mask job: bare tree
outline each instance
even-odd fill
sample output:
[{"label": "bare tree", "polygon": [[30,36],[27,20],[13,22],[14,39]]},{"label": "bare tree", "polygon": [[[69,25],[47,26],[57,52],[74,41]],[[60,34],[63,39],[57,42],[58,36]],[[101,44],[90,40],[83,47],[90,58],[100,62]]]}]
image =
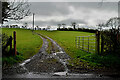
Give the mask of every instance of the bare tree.
[{"label": "bare tree", "polygon": [[120,18],[118,17],[113,17],[115,18],[111,18],[107,21],[106,26],[107,27],[111,27],[112,29],[119,30],[120,28]]},{"label": "bare tree", "polygon": [[63,29],[65,29],[65,25],[67,24],[63,23],[62,26],[63,24]]},{"label": "bare tree", "polygon": [[28,23],[27,22],[24,23],[25,27],[26,29],[28,25]]},{"label": "bare tree", "polygon": [[74,30],[76,29],[76,22],[71,22],[72,25]]},{"label": "bare tree", "polygon": [[105,24],[101,23],[103,24],[98,24],[98,30],[101,31],[104,26],[105,28]]},{"label": "bare tree", "polygon": [[38,25],[37,27],[36,25],[37,31],[39,29]]},{"label": "bare tree", "polygon": [[61,25],[62,24],[58,24],[58,28],[60,29]]},{"label": "bare tree", "polygon": [[28,0],[21,0],[17,1],[19,0],[15,0],[12,2],[7,2],[9,1],[3,2],[2,3],[2,15],[3,13],[2,18],[2,24],[4,21],[8,21],[9,19],[12,20],[20,20],[24,18],[24,17],[29,15],[30,13],[30,9],[29,8],[30,4],[26,1]]}]

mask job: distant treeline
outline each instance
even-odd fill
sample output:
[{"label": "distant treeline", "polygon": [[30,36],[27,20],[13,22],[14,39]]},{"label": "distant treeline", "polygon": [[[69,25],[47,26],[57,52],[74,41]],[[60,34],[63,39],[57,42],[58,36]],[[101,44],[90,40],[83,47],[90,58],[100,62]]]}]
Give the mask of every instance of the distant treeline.
[{"label": "distant treeline", "polygon": [[92,29],[80,28],[76,29],[70,28],[57,28],[57,30],[62,31],[81,31],[85,32],[96,33],[97,29]]}]

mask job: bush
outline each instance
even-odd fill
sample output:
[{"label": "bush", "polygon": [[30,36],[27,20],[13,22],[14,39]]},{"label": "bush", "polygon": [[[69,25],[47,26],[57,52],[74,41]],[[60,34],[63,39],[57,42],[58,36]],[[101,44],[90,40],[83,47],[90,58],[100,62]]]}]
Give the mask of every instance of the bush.
[{"label": "bush", "polygon": [[120,35],[119,31],[114,29],[112,29],[108,31],[106,30],[107,31],[103,31],[101,32],[101,36],[103,39],[103,44],[104,48],[103,49],[103,53],[108,53],[106,54],[111,53],[115,53],[113,54],[117,53],[118,54],[119,53],[120,55],[120,36],[117,35]]},{"label": "bush", "polygon": [[2,56],[8,56],[9,53],[8,48],[6,48],[7,43],[9,39],[9,38],[4,32],[2,35]]},{"label": "bush", "polygon": [[9,39],[9,38],[4,32],[2,35],[2,48],[4,48],[4,47],[7,43]]}]

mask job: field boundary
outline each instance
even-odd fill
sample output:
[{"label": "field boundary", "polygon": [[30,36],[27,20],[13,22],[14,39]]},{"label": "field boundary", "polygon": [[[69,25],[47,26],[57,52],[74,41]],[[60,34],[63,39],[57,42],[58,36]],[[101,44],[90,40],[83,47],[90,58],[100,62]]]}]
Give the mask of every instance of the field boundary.
[{"label": "field boundary", "polygon": [[[87,36],[76,36],[75,42],[76,44],[76,48],[77,48],[81,50],[85,51],[89,53],[95,53],[96,51],[96,44],[95,46],[96,42],[96,36],[94,35],[91,35]],[[93,41],[95,42],[90,42]],[[92,44],[94,45],[91,45]]]}]

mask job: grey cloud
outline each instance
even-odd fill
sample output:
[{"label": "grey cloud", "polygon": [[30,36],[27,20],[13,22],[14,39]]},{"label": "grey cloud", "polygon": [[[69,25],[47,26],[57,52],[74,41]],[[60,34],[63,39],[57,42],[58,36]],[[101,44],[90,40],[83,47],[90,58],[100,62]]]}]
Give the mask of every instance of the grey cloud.
[{"label": "grey cloud", "polygon": [[82,8],[83,7],[88,9],[101,10],[113,11],[117,11],[118,9],[118,2],[102,2],[104,3],[100,2],[72,2],[68,4],[71,5],[75,7],[76,8]]},{"label": "grey cloud", "polygon": [[65,23],[67,25],[71,25],[71,22],[76,22],[78,25],[78,23],[83,24],[87,24],[87,22],[83,20],[77,19],[71,19],[73,18],[65,20],[64,20],[60,22],[56,22],[59,23]]},{"label": "grey cloud", "polygon": [[[67,8],[70,6],[72,6],[76,8],[76,9],[83,8],[83,7],[89,10],[89,9],[100,10],[115,11],[119,10],[118,9],[118,3],[116,2],[106,2],[102,3],[98,2],[30,2],[31,6],[30,5],[31,11],[32,12],[33,12],[39,15],[47,16],[58,15],[67,15],[71,13],[71,11]],[[86,9],[85,11],[87,12]]]},{"label": "grey cloud", "polygon": [[57,2],[34,2],[30,3],[31,5],[31,7],[30,8],[32,13],[36,13],[36,15],[48,16],[57,15],[68,15],[70,12],[68,8],[68,5],[65,3],[63,3],[59,2],[61,3]]},{"label": "grey cloud", "polygon": [[[45,26],[48,25],[53,26],[51,25],[56,25],[57,27],[57,24],[62,24],[63,23],[67,25],[71,25],[71,22],[77,22],[75,23],[79,24],[77,23],[86,24],[88,23],[83,20],[73,19],[68,19],[66,20],[60,21],[58,22],[53,20],[49,21],[37,21],[36,20],[35,25]],[[29,21],[29,23],[30,23],[30,22]]]},{"label": "grey cloud", "polygon": [[[67,18],[61,21],[59,21],[59,22],[54,19],[55,20],[47,21],[35,21],[35,25],[41,26],[50,25],[57,25],[59,23],[65,23],[67,25],[71,25],[71,22],[74,22],[84,24],[90,24],[85,20],[89,20],[96,19],[96,16],[100,16],[103,15],[108,16],[105,14],[104,13],[115,11],[117,14],[118,10],[118,3],[116,2],[108,2],[102,3],[102,6],[101,3],[95,2],[30,2],[31,6],[30,5],[31,13],[35,13],[37,19],[37,16],[41,16],[45,17],[43,16],[50,18],[48,17],[54,16],[52,17],[57,16],[63,16],[65,17],[70,14],[72,15],[72,11],[68,8],[71,6],[74,7],[75,10],[84,11],[80,14],[75,15],[78,16],[77,19],[74,19],[74,17],[70,17],[68,20]],[[95,12],[97,13],[93,15],[92,12],[93,11],[99,11],[99,12]],[[28,22],[28,23],[32,24],[32,20],[30,20],[26,22]],[[84,17],[82,20],[79,18]],[[96,14],[98,13],[102,14],[101,15]],[[90,15],[94,16],[92,17],[88,16]],[[102,10],[104,12],[102,13],[101,12]],[[95,24],[97,22],[96,20]],[[112,17],[111,15],[110,17]]]}]

